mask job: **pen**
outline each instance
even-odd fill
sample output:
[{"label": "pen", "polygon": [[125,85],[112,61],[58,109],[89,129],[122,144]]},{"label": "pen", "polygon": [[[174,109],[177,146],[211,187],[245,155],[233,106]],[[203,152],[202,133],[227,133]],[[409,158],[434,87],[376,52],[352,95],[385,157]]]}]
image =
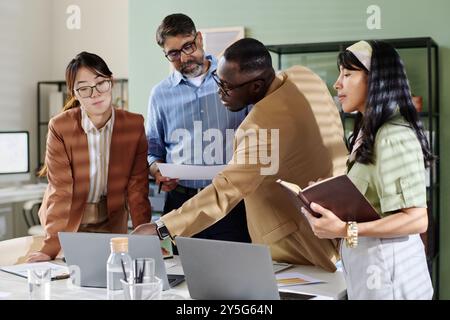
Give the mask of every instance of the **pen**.
[{"label": "pen", "polygon": [[158,194],[160,194],[163,182],[160,182],[159,185]]},{"label": "pen", "polygon": [[52,280],[60,280],[70,278],[70,275],[68,274],[62,274],[64,275],[59,275],[52,278]]},{"label": "pen", "polygon": [[[125,266],[124,265],[123,259],[121,259],[121,264],[124,277],[124,281],[127,282],[128,282],[127,277],[125,270]],[[131,278],[130,281],[132,280]]]}]

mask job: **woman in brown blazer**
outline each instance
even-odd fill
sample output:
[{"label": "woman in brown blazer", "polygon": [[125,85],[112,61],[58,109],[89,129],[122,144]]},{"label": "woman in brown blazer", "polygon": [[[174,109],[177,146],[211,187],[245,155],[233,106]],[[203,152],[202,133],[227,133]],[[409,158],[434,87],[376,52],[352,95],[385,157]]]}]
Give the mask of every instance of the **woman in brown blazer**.
[{"label": "woman in brown blazer", "polygon": [[45,166],[41,172],[47,175],[48,184],[39,213],[41,224],[45,227],[46,236],[41,251],[31,253],[28,257],[28,262],[52,260],[61,251],[57,232],[98,232],[127,233],[128,212],[130,213],[134,228],[151,220],[151,209],[148,195],[149,189],[147,155],[147,144],[143,116],[114,108],[112,104],[112,73],[103,59],[92,53],[82,52],[71,61],[66,69],[67,101],[62,112],[50,120],[48,133]]}]

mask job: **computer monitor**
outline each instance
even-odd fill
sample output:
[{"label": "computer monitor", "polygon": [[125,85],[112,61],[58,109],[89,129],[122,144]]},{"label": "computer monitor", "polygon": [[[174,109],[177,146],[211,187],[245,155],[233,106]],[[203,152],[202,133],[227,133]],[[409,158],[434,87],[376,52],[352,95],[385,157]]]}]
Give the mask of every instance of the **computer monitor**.
[{"label": "computer monitor", "polygon": [[28,131],[2,131],[0,134],[0,184],[3,184],[13,182],[30,181],[30,167],[29,144],[29,135]]}]

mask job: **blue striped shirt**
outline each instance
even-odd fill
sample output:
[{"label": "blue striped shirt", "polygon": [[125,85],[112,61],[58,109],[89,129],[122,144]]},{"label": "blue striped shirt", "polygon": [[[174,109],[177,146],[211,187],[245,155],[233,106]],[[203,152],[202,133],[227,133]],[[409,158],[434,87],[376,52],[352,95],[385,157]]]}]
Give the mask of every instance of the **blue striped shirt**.
[{"label": "blue striped shirt", "polygon": [[[148,159],[150,164],[157,160],[162,160],[168,163],[196,165],[218,165],[225,164],[231,159],[234,133],[247,114],[246,108],[238,112],[229,112],[221,102],[217,92],[217,86],[211,74],[217,67],[217,59],[209,55],[205,57],[211,61],[210,67],[201,85],[197,87],[191,83],[179,72],[175,71],[167,78],[153,88],[149,100],[147,121]],[[210,184],[212,180],[180,180],[179,184],[186,187],[201,188]]]}]

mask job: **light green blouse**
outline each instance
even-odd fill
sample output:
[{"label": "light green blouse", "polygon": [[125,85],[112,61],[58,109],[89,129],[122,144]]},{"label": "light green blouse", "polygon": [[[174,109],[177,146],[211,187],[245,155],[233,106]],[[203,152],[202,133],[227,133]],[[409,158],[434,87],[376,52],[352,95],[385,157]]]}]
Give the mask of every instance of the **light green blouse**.
[{"label": "light green blouse", "polygon": [[426,199],[425,167],[421,146],[413,130],[401,115],[397,115],[379,129],[376,136],[374,148],[375,164],[362,164],[354,161],[349,164],[347,173],[349,177],[359,190],[369,201],[381,216],[384,217],[403,208],[420,207],[427,208]]}]

